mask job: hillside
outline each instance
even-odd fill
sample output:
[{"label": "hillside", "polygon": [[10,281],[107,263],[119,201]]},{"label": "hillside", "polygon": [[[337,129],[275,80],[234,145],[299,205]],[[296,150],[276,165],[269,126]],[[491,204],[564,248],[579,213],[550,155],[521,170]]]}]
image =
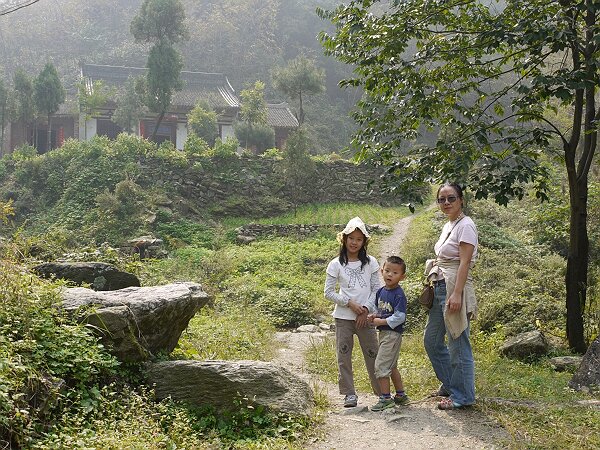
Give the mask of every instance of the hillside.
[{"label": "hillside", "polygon": [[166,241],[180,239],[187,244],[194,244],[194,236],[205,226],[210,226],[227,218],[244,217],[267,218],[309,203],[372,202],[384,205],[401,205],[403,198],[382,195],[377,187],[378,170],[339,159],[316,158],[310,167],[295,169],[296,181],[290,178],[288,164],[281,153],[261,156],[235,154],[236,146],[229,148],[223,145],[210,153],[181,152],[168,145],[159,146],[133,136],[122,134],[115,142],[101,137],[88,143],[69,141],[60,149],[38,156],[33,148],[26,147],[0,160],[1,201],[11,201],[16,213],[13,219],[17,225],[27,222],[27,229],[34,232],[69,233],[71,241],[105,243],[118,246],[127,240],[143,234],[152,234]]},{"label": "hillside", "polygon": [[[261,79],[266,85],[266,100],[275,103],[288,100],[274,90],[271,80],[271,71],[302,53],[314,58],[326,73],[326,93],[308,98],[304,107],[307,115],[307,124],[319,145],[315,150],[325,153],[345,149],[354,126],[348,115],[358,97],[355,90],[341,90],[336,83],[350,73],[350,68],[324,56],[317,38],[319,32],[329,26],[315,15],[317,6],[328,8],[336,6],[335,0],[230,0],[216,2],[212,0],[184,0],[184,6],[190,39],[180,46],[186,71],[225,73],[237,94]],[[17,69],[21,69],[31,77],[36,76],[47,61],[53,62],[67,91],[75,94],[81,63],[121,66],[145,67],[148,54],[148,46],[135,43],[130,31],[130,23],[142,4],[142,0],[100,0],[91,2],[67,1],[41,1],[0,18],[0,27],[3,31],[0,40],[0,78],[9,86]]]},{"label": "hillside", "polygon": [[[116,141],[69,142],[62,148],[40,156],[27,147],[0,161],[0,218],[10,219],[2,225],[0,306],[0,440],[7,448],[195,448],[284,449],[319,448],[324,431],[334,424],[357,420],[356,431],[384,421],[378,416],[341,416],[336,394],[328,399],[317,390],[315,413],[307,419],[274,414],[239,400],[225,416],[209,408],[198,410],[167,400],[157,401],[143,381],[143,366],[119,363],[94,337],[93,329],[74,322],[57,309],[64,281],[41,281],[29,271],[37,263],[60,258],[75,261],[99,260],[136,274],[143,286],[164,285],[179,280],[199,282],[214,301],[194,316],[173,352],[160,358],[191,360],[273,360],[278,353],[277,334],[303,324],[330,322],[331,305],[323,297],[324,265],[337,254],[336,226],[359,214],[367,223],[392,227],[410,214],[400,200],[369,191],[370,171],[338,159],[313,159],[315,172],[302,172],[295,185],[285,184],[285,155],[270,153],[263,157],[241,156],[228,148],[182,152],[122,134]],[[469,211],[480,231],[481,256],[473,274],[481,310],[472,332],[477,368],[477,405],[464,416],[436,414],[432,432],[445,437],[441,423],[450,423],[463,434],[465,444],[515,448],[541,448],[598,447],[598,393],[577,392],[567,388],[571,373],[554,371],[550,358],[570,354],[566,346],[564,312],[564,227],[566,211],[557,182],[554,202],[540,205],[530,196],[505,208],[484,200],[469,200]],[[418,208],[404,241],[378,227],[368,251],[375,256],[399,251],[407,262],[409,277],[402,283],[409,298],[409,319],[400,366],[412,399],[419,402],[400,413],[391,427],[422,429],[432,403],[424,398],[438,386],[420,341],[426,316],[414,300],[421,283],[421,270],[444,220],[434,209]],[[547,355],[522,361],[501,357],[499,349],[506,338],[535,329],[542,331],[553,344]],[[324,383],[336,382],[333,340],[329,333],[308,346],[304,355],[306,373]],[[236,241],[236,228],[253,222],[268,224],[330,225],[304,235],[260,236],[248,244]],[[164,258],[142,260],[136,255],[120,252],[116,246],[139,233],[150,233],[164,240]],[[598,292],[591,288],[586,320],[586,338],[591,342],[598,334]],[[365,402],[369,401],[366,377],[357,351],[355,358],[358,387]],[[464,420],[492,429],[483,441],[477,440]],[[597,238],[593,238],[592,281],[597,280]],[[441,439],[422,431],[419,443],[426,447]],[[600,207],[593,201],[589,221],[595,224],[600,216]],[[53,392],[52,402],[38,402]]]}]

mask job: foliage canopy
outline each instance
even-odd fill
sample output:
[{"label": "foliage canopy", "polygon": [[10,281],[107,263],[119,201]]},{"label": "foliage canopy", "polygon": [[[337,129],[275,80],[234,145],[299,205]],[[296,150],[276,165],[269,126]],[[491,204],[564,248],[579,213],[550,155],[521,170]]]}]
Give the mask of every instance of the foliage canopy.
[{"label": "foliage canopy", "polygon": [[181,89],[180,73],[183,67],[183,58],[173,45],[186,39],[189,35],[185,23],[185,11],[180,0],[145,0],[139,12],[131,22],[131,32],[137,42],[149,42],[154,43],[148,55],[147,66],[148,70],[145,82],[145,104],[150,110],[158,115],[152,135],[152,139],[155,139],[161,122],[170,104],[174,92]]},{"label": "foliage canopy", "polygon": [[167,41],[171,43],[176,43],[187,39],[189,35],[185,22],[185,11],[182,3],[178,0],[145,0],[139,12],[134,18],[131,23],[130,28],[131,33],[137,41],[151,42],[162,41]]},{"label": "foliage canopy", "polygon": [[217,119],[217,113],[211,110],[209,105],[197,104],[188,115],[188,126],[192,132],[205,141],[208,145],[213,146],[219,134]]},{"label": "foliage canopy", "polygon": [[[593,1],[578,2],[565,0],[448,1],[398,0],[387,6],[387,2],[366,0],[350,2],[331,11],[319,10],[319,14],[336,25],[335,33],[320,35],[326,52],[355,67],[354,76],[343,81],[343,85],[364,88],[364,95],[354,116],[360,127],[353,142],[361,149],[360,158],[385,166],[389,191],[414,192],[414,186],[424,182],[439,182],[450,179],[465,183],[479,199],[490,196],[505,206],[511,197],[522,198],[532,182],[537,198],[547,199],[548,170],[543,166],[544,150],[560,146],[569,184],[571,213],[570,226],[570,247],[566,279],[568,315],[567,331],[572,348],[585,352],[581,314],[585,301],[589,244],[585,220],[587,205],[588,174],[595,154],[600,110],[596,105],[595,91],[600,79],[598,52],[600,45],[600,3]],[[570,110],[570,124],[561,123],[556,114],[561,108]],[[421,201],[420,195],[415,193],[413,201]]]},{"label": "foliage canopy", "polygon": [[34,95],[35,103],[39,112],[51,115],[57,112],[60,105],[65,101],[66,93],[64,88],[61,82],[55,67],[52,63],[47,63],[34,82]]},{"label": "foliage canopy", "polygon": [[278,67],[273,70],[272,75],[274,87],[292,100],[297,100],[299,104],[298,120],[301,125],[304,123],[305,116],[303,106],[303,96],[314,94],[319,94],[325,90],[325,71],[317,66],[315,61],[302,54],[292,60],[284,67]]}]

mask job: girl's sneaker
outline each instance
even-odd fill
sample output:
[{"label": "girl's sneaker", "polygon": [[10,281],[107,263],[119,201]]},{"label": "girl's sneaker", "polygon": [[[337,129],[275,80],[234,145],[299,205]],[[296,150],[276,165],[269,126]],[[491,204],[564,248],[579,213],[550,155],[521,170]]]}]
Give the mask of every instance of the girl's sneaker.
[{"label": "girl's sneaker", "polygon": [[356,407],[357,405],[358,399],[357,395],[353,394],[347,394],[344,399],[344,407]]},{"label": "girl's sneaker", "polygon": [[405,394],[403,395],[395,395],[393,399],[395,404],[398,405],[405,405],[409,403],[409,397]]}]

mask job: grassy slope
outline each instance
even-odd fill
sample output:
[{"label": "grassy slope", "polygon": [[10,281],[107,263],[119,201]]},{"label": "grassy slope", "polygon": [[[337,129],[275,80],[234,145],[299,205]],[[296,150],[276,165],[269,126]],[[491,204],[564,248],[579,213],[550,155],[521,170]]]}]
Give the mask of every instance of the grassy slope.
[{"label": "grassy slope", "polygon": [[[498,357],[497,348],[505,335],[537,327],[561,339],[564,333],[563,279],[564,261],[537,238],[554,230],[545,222],[531,217],[532,205],[525,202],[504,210],[486,202],[474,202],[472,214],[481,230],[481,260],[475,273],[482,314],[474,330],[480,410],[493,415],[515,436],[513,445],[536,448],[599,447],[599,412],[572,406],[574,401],[586,397],[565,388],[569,375],[553,373],[545,360],[524,365]],[[5,426],[7,416],[19,419],[10,426],[33,439],[27,446],[42,448],[68,448],[79,446],[163,448],[174,444],[180,447],[200,448],[204,445],[230,445],[240,448],[287,448],[290,440],[306,435],[311,424],[253,414],[241,404],[237,414],[221,421],[208,412],[195,413],[168,402],[155,404],[150,392],[129,390],[121,385],[108,385],[94,373],[72,388],[57,416],[44,417],[45,430],[22,401],[28,385],[45,373],[54,374],[47,363],[49,356],[58,358],[63,373],[85,374],[106,356],[97,353],[73,364],[47,336],[46,329],[65,341],[62,318],[49,318],[36,329],[29,328],[27,316],[46,317],[35,311],[44,288],[15,273],[14,280],[3,284],[5,305],[0,321],[0,395],[0,427]],[[145,285],[183,279],[201,282],[215,297],[215,308],[195,317],[173,357],[206,358],[272,358],[274,325],[295,325],[331,311],[322,294],[323,267],[338,252],[333,231],[302,240],[279,238],[260,240],[246,247],[233,244],[231,230],[250,219],[230,219],[216,226],[183,219],[167,223],[172,252],[169,259],[141,263],[117,256],[109,250],[91,255],[136,270]],[[138,225],[127,222],[133,210],[153,196],[126,180],[113,191],[116,157],[121,154],[134,161],[140,151],[137,141],[124,137],[114,144],[111,155],[103,155],[101,141],[89,143],[83,150],[73,145],[51,155],[43,168],[35,158],[17,162],[16,179],[21,175],[23,187],[44,181],[46,197],[27,197],[16,207],[26,209],[34,204],[51,203],[59,198],[58,207],[39,220],[38,228],[47,230],[36,246],[56,257],[71,242],[67,226],[85,219],[108,236]],[[296,216],[288,215],[263,221],[270,223],[343,223],[356,214],[367,222],[391,225],[406,213],[404,209],[349,204],[301,208]],[[416,398],[435,387],[436,381],[423,353],[420,336],[426,315],[414,304],[409,307],[410,322],[403,350],[403,368],[409,389]],[[431,213],[416,217],[402,253],[411,269],[421,267],[443,223]],[[311,351],[311,365],[334,381],[335,367],[331,342]],[[91,212],[83,209],[96,195],[90,177],[106,173],[110,189]],[[24,236],[12,258],[21,264],[34,246]],[[410,298],[414,298],[419,286],[419,269],[414,269],[404,285]],[[489,399],[499,396],[519,401],[533,401],[533,407],[503,405]],[[60,196],[69,174],[74,176],[75,195]],[[173,152],[141,148],[164,156],[167,162],[177,164]],[[85,345],[85,330],[77,329],[78,345]],[[22,340],[13,339],[13,324],[19,324]],[[588,329],[595,333],[593,318],[599,315],[592,309]],[[69,157],[78,161],[69,170],[62,170]],[[375,236],[370,250],[376,255],[379,237]],[[33,306],[22,311],[23,296]],[[366,375],[360,372],[358,381],[366,387]],[[136,165],[126,166],[126,173],[135,173]],[[126,380],[132,375],[125,371],[118,376]],[[112,213],[102,216],[102,204]],[[43,354],[43,360],[30,357]]]}]

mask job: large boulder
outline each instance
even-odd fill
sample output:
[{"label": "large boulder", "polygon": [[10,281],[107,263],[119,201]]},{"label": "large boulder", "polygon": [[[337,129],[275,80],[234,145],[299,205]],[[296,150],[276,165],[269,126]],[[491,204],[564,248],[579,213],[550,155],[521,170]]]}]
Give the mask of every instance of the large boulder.
[{"label": "large boulder", "polygon": [[582,360],[582,356],[559,356],[548,359],[548,361],[551,366],[555,371],[562,372],[566,371],[573,372],[578,369],[581,364]]},{"label": "large boulder", "polygon": [[131,253],[139,254],[140,259],[143,259],[147,257],[156,257],[161,256],[162,250],[163,241],[161,239],[155,238],[152,236],[142,236],[129,240],[124,247],[130,249]]},{"label": "large boulder", "polygon": [[504,343],[500,350],[502,355],[518,359],[525,359],[533,357],[538,357],[547,354],[549,347],[549,343],[543,334],[537,330],[526,332],[510,338]]},{"label": "large boulder", "polygon": [[584,356],[581,364],[569,383],[570,387],[577,390],[590,391],[600,391],[600,336],[598,336],[589,347]]},{"label": "large boulder", "polygon": [[155,385],[155,391],[158,398],[172,398],[196,406],[204,406],[211,405],[221,411],[234,409],[234,399],[243,396],[253,403],[265,406],[272,410],[298,415],[308,415],[313,405],[313,392],[306,382],[286,369],[273,363],[254,361],[164,361],[166,362],[149,363],[147,367],[147,376],[150,383]]},{"label": "large boulder", "polygon": [[139,279],[134,275],[127,272],[121,271],[111,264],[100,262],[47,262],[34,267],[33,270],[38,276],[45,278],[55,278],[68,280],[73,282],[78,285],[85,283],[90,284],[95,291],[109,291],[121,289],[134,286],[139,288],[140,284]]},{"label": "large boulder", "polygon": [[62,291],[63,307],[81,321],[92,325],[109,349],[119,360],[127,362],[138,362],[147,360],[160,353],[170,353],[175,347],[181,334],[197,311],[209,301],[209,297],[199,284],[185,282],[151,287],[132,287],[116,291],[98,292],[85,288],[67,288]]}]

